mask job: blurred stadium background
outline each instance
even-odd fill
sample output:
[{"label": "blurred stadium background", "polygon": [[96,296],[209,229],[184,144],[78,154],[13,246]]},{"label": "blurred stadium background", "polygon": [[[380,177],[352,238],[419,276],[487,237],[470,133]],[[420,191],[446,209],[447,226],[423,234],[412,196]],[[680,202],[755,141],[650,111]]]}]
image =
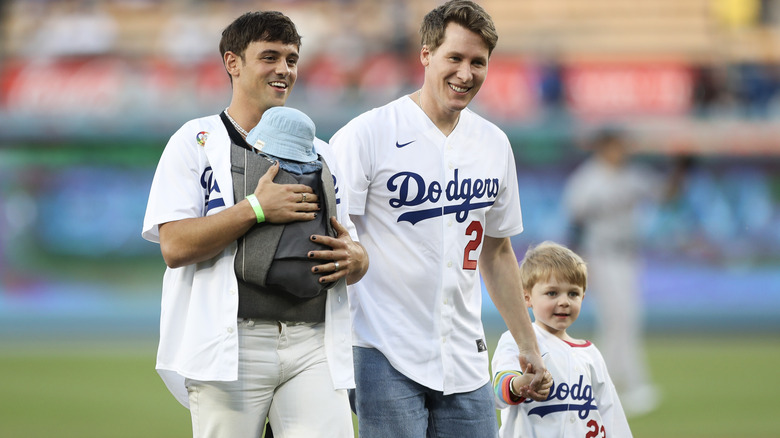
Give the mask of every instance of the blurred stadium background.
[{"label": "blurred stadium background", "polygon": [[[186,120],[223,110],[229,102],[229,82],[221,64],[217,47],[222,27],[250,9],[278,9],[292,17],[304,38],[298,81],[288,104],[310,113],[323,140],[356,114],[417,88],[421,82],[417,29],[423,14],[440,2],[431,0],[233,1],[185,0],[7,0],[0,3],[0,331],[0,354],[38,342],[141,340],[151,370],[159,315],[160,282],[164,266],[157,246],[141,240],[140,230],[154,167],[169,136]],[[588,154],[582,145],[590,133],[606,124],[622,126],[633,136],[635,157],[663,171],[676,156],[694,158],[682,198],[667,206],[647,205],[642,226],[646,270],[643,278],[648,334],[660,338],[688,334],[771,338],[776,349],[780,322],[780,0],[480,0],[496,21],[500,38],[490,63],[489,78],[471,108],[505,129],[514,147],[526,231],[512,242],[521,256],[529,244],[548,239],[569,243],[572,237],[560,196],[566,176]],[[484,312],[490,330],[502,330],[502,322],[486,295]],[[586,305],[580,328],[587,333],[592,325],[592,310]]]}]

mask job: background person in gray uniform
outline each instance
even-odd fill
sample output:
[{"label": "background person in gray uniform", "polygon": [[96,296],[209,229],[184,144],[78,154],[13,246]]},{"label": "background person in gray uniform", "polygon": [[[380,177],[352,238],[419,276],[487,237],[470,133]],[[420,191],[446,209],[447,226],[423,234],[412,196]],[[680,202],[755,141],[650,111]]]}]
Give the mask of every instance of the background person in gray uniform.
[{"label": "background person in gray uniform", "polygon": [[592,156],[578,167],[569,178],[564,189],[564,204],[579,235],[577,240],[585,259],[589,261],[589,288],[594,295],[597,313],[596,323],[599,345],[622,402],[627,415],[640,415],[655,409],[659,401],[658,391],[650,381],[643,345],[643,309],[640,284],[640,260],[639,207],[646,202],[660,202],[676,196],[684,170],[684,166],[676,166],[669,179],[647,167],[629,161],[629,153],[626,134],[616,128],[609,127],[598,131],[591,140]]}]

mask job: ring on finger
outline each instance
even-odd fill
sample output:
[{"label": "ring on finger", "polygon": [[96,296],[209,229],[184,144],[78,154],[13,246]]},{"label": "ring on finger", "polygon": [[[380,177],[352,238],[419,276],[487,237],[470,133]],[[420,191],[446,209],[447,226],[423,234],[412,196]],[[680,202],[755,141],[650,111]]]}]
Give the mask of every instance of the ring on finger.
[{"label": "ring on finger", "polygon": [[339,263],[336,261],[335,263],[334,261],[335,271],[339,271],[340,267]]},{"label": "ring on finger", "polygon": [[307,195],[306,193],[302,193],[302,197],[301,202],[306,202]]}]

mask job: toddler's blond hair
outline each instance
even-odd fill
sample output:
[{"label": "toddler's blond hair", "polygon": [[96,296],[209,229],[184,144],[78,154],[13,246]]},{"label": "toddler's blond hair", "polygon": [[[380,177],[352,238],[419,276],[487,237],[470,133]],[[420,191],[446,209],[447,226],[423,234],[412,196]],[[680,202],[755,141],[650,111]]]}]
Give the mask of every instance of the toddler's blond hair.
[{"label": "toddler's blond hair", "polygon": [[545,241],[536,246],[532,246],[528,249],[520,266],[523,291],[530,291],[536,283],[548,280],[552,275],[560,281],[564,281],[581,287],[585,291],[587,284],[587,268],[583,259],[569,248],[551,241]]}]

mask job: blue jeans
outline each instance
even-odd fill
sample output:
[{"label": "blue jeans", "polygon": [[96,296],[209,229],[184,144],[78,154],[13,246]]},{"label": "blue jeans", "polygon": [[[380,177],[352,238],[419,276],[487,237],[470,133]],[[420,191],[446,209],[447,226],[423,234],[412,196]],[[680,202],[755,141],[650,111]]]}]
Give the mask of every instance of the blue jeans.
[{"label": "blue jeans", "polygon": [[353,347],[356,384],[356,389],[350,392],[350,398],[358,418],[358,429],[360,438],[403,438],[442,437],[497,438],[498,426],[493,400],[493,393],[490,383],[472,392],[447,395],[416,383],[393,368],[382,353],[373,348]]}]

